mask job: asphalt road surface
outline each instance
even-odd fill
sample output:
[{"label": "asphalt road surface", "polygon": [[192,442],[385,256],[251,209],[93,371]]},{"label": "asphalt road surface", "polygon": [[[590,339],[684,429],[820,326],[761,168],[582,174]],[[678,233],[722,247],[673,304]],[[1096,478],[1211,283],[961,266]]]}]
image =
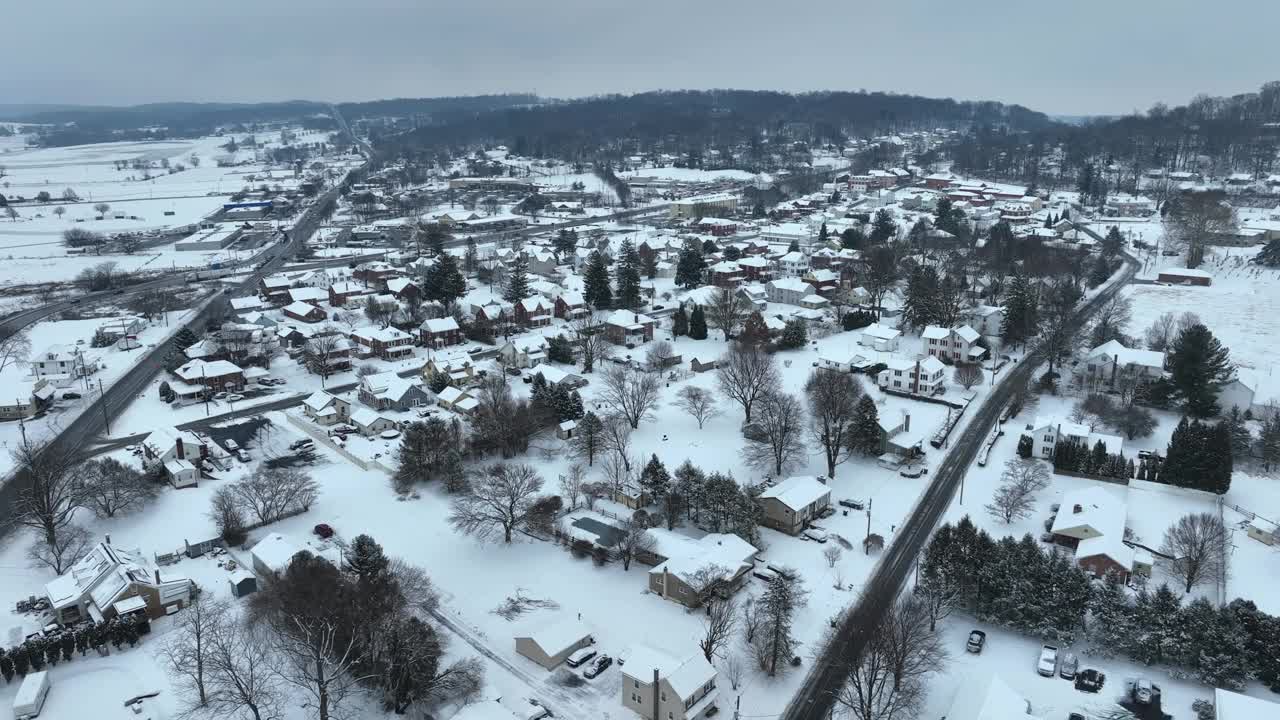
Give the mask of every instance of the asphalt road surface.
[{"label": "asphalt road surface", "polygon": [[[856,603],[846,610],[833,637],[815,663],[782,717],[786,720],[829,720],[838,695],[845,682],[848,668],[859,659],[871,628],[876,626],[886,611],[895,601],[919,554],[950,503],[975,456],[1017,387],[1024,385],[1044,359],[1037,350],[1010,370],[983,403],[961,434],[950,441],[951,448],[931,474],[932,480],[912,515],[901,526]],[[1108,299],[1131,280],[1138,266],[1135,260],[1127,258],[1123,274],[1078,310],[1076,322],[1078,328]]]}]

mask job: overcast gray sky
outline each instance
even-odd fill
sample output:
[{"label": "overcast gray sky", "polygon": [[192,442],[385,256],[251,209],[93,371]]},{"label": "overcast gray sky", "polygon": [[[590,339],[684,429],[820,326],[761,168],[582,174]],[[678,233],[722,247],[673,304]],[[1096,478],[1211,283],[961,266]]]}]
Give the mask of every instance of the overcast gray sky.
[{"label": "overcast gray sky", "polygon": [[1104,114],[1148,108],[1155,100],[1179,105],[1201,91],[1216,95],[1255,91],[1264,81],[1280,79],[1276,50],[1280,0],[970,0],[817,0],[782,2],[751,0],[347,0],[50,0],[30,2],[10,1],[2,15],[6,30],[0,46],[0,102],[119,104],[159,101],[357,100],[524,91],[559,97],[668,88],[862,89],[1013,102],[1054,114]]}]

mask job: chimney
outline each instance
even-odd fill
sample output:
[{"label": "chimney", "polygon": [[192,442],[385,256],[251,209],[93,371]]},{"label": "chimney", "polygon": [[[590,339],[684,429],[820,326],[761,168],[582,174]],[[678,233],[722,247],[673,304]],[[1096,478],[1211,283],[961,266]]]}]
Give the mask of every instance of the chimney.
[{"label": "chimney", "polygon": [[659,695],[659,670],[654,667],[653,674],[653,684],[652,688],[653,700],[653,720],[660,720]]},{"label": "chimney", "polygon": [[903,411],[903,431],[907,433],[910,429],[910,413]]},{"label": "chimney", "polygon": [[105,534],[105,544],[109,546],[110,544],[111,546],[111,539],[109,534]]},{"label": "chimney", "polygon": [[1075,504],[1073,507],[1073,514],[1078,514],[1082,512],[1082,506],[1079,504]]},{"label": "chimney", "polygon": [[160,576],[158,569],[158,568],[154,570],[155,582],[158,586],[161,583]]}]

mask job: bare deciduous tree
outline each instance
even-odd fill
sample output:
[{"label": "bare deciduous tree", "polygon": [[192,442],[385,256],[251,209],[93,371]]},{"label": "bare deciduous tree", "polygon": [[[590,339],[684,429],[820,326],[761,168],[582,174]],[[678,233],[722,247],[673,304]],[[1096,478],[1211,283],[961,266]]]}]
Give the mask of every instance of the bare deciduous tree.
[{"label": "bare deciduous tree", "polygon": [[834,568],[842,557],[842,551],[839,546],[832,544],[823,551],[823,556],[826,560],[830,568]]},{"label": "bare deciduous tree", "polygon": [[954,382],[968,390],[977,385],[981,384],[983,377],[982,369],[978,365],[972,364],[963,364],[957,366],[953,373],[953,378]]},{"label": "bare deciduous tree", "polygon": [[709,603],[707,611],[702,620],[703,632],[698,644],[708,662],[712,662],[714,658],[720,655],[724,648],[732,638],[738,625],[738,605],[732,598],[717,599]]},{"label": "bare deciduous tree", "polygon": [[661,378],[656,375],[639,371],[630,367],[614,366],[605,372],[598,399],[617,414],[624,418],[633,430],[638,428],[641,421],[650,416],[657,406],[662,384]]},{"label": "bare deciduous tree", "polygon": [[1012,458],[1006,462],[1002,477],[1002,483],[995,493],[991,502],[985,507],[989,513],[1007,523],[1027,517],[1034,506],[1035,494],[1049,485],[1050,473],[1046,465],[1035,459]]},{"label": "bare deciduous tree", "polygon": [[731,652],[723,659],[720,669],[722,675],[729,681],[731,689],[735,691],[740,690],[745,673],[746,665],[740,654]]},{"label": "bare deciduous tree", "polygon": [[646,354],[646,367],[651,371],[660,371],[667,367],[671,362],[673,358],[677,356],[671,343],[664,340],[659,340],[649,344]]},{"label": "bare deciduous tree", "polygon": [[188,711],[208,705],[210,692],[209,661],[212,654],[213,635],[227,631],[227,625],[231,620],[228,614],[229,606],[225,599],[197,596],[176,616],[173,631],[166,636],[159,649],[168,672],[183,691],[182,695],[189,704]]},{"label": "bare deciduous tree", "polygon": [[78,525],[68,525],[58,531],[51,543],[41,536],[29,545],[26,552],[26,558],[33,567],[46,568],[60,575],[72,567],[89,549],[93,543],[93,539],[87,530]]},{"label": "bare deciduous tree", "polygon": [[872,631],[873,635],[856,661],[850,665],[845,685],[836,696],[836,702],[845,708],[851,716],[859,720],[902,720],[915,717],[923,700],[924,690],[918,683],[909,683],[904,687],[895,689],[893,659],[883,638],[883,623]]},{"label": "bare deciduous tree", "polygon": [[884,651],[889,658],[894,690],[900,692],[909,685],[923,685],[925,677],[939,669],[948,657],[946,650],[937,634],[929,629],[927,608],[914,596],[908,594],[901,597],[891,609],[881,626],[880,633]]},{"label": "bare deciduous tree", "polygon": [[25,362],[30,355],[31,345],[29,334],[25,331],[18,332],[5,335],[0,338],[0,372],[11,365],[15,365]]},{"label": "bare deciduous tree", "polygon": [[621,532],[616,538],[612,546],[614,553],[623,563],[624,571],[628,571],[631,563],[637,556],[652,552],[656,545],[654,538],[643,524],[636,522],[632,519],[626,519],[620,528]]},{"label": "bare deciduous tree", "polygon": [[37,445],[25,440],[12,454],[17,472],[25,475],[26,486],[18,492],[10,522],[37,532],[48,547],[53,549],[59,546],[58,533],[71,524],[72,516],[85,502],[84,488],[75,469],[79,461],[69,453],[54,445]]},{"label": "bare deciduous tree", "polygon": [[310,340],[306,343],[304,356],[307,369],[314,374],[320,375],[323,388],[328,377],[334,373],[336,360],[347,356],[350,351],[350,341],[333,326],[329,325],[324,327]]},{"label": "bare deciduous tree", "polygon": [[765,395],[776,390],[780,385],[780,377],[772,356],[757,346],[735,343],[727,354],[721,361],[717,370],[717,378],[722,391],[729,397],[743,407],[746,423],[752,421],[752,411],[756,401]]},{"label": "bare deciduous tree", "polygon": [[258,720],[276,720],[281,717],[282,705],[284,698],[279,688],[276,656],[269,648],[265,628],[260,624],[241,623],[232,621],[220,625],[209,636],[205,672],[208,697],[207,711],[213,716],[225,716]]},{"label": "bare deciduous tree", "polygon": [[1166,530],[1161,547],[1161,553],[1171,557],[1168,563],[1168,571],[1183,583],[1185,592],[1190,592],[1194,586],[1208,582],[1213,582],[1226,572],[1229,540],[1229,533],[1218,516],[1211,513],[1195,513],[1184,516]]},{"label": "bare deciduous tree", "polygon": [[232,492],[246,510],[250,512],[262,523],[270,523],[286,517],[294,511],[308,509],[318,496],[319,485],[306,474],[299,470],[286,467],[274,468],[260,466],[252,475],[230,486]]},{"label": "bare deciduous tree", "polygon": [[574,463],[567,468],[566,473],[561,475],[559,479],[559,484],[562,495],[570,504],[570,510],[576,510],[579,499],[583,496],[583,486],[586,481],[586,470],[580,464]]},{"label": "bare deciduous tree", "polygon": [[828,476],[834,477],[836,466],[848,458],[853,447],[848,441],[848,434],[857,416],[858,402],[864,390],[854,377],[847,373],[818,369],[811,374],[804,387],[810,410],[810,435],[813,442],[822,448]]},{"label": "bare deciduous tree", "polygon": [[154,498],[158,493],[158,485],[135,470],[109,457],[86,463],[80,468],[81,478],[84,483],[85,501],[100,517],[114,517],[117,513],[126,512],[139,506]]},{"label": "bare deciduous tree", "polygon": [[430,615],[439,605],[439,594],[426,572],[419,567],[399,558],[391,558],[389,572],[395,579],[407,607],[424,616]]},{"label": "bare deciduous tree", "polygon": [[486,540],[501,531],[504,542],[511,543],[512,533],[526,522],[544,482],[533,467],[525,464],[496,464],[486,469],[475,478],[466,492],[453,501],[450,522],[456,530]]},{"label": "bare deciduous tree", "polygon": [[675,405],[682,410],[693,417],[697,422],[700,430],[702,429],[706,421],[720,414],[714,395],[706,389],[691,385],[687,385],[679,391]]},{"label": "bare deciduous tree", "polygon": [[342,631],[338,623],[332,621],[294,616],[284,616],[271,623],[274,630],[271,646],[281,659],[276,669],[279,678],[301,692],[306,701],[303,706],[314,711],[318,720],[330,720],[335,713],[339,713],[346,699],[357,687],[357,683],[364,679],[355,672],[362,659],[354,635]]},{"label": "bare deciduous tree", "polygon": [[603,318],[597,313],[592,313],[581,317],[569,323],[568,327],[573,336],[582,361],[584,373],[592,373],[596,363],[606,360],[613,352],[613,346],[603,328]]},{"label": "bare deciduous tree", "polygon": [[747,300],[735,288],[727,287],[721,287],[714,294],[710,302],[704,308],[705,317],[710,326],[722,331],[726,339],[742,321],[748,310]]},{"label": "bare deciduous tree", "polygon": [[779,477],[791,466],[803,460],[805,449],[804,439],[805,425],[801,404],[794,396],[783,393],[770,393],[762,398],[754,424],[759,432],[758,439],[749,439],[744,449],[744,458],[747,464]]}]

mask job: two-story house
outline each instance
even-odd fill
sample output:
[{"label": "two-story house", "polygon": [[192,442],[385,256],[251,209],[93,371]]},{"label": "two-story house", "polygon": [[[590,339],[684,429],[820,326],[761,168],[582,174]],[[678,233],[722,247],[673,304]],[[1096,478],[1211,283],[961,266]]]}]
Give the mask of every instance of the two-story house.
[{"label": "two-story house", "polygon": [[626,663],[621,668],[623,705],[646,720],[702,720],[717,711],[717,670],[699,653],[695,652],[683,659],[648,646],[642,645],[630,648]]},{"label": "two-story house", "polygon": [[348,336],[356,345],[358,355],[362,357],[378,357],[385,360],[392,360],[401,359],[412,356],[414,349],[414,337],[394,327],[381,328],[371,327],[366,327],[351,331]]},{"label": "two-story house", "polygon": [[498,354],[503,364],[509,367],[522,368],[529,368],[546,361],[549,344],[546,337],[538,335],[530,337],[513,338],[500,348]]},{"label": "two-story house", "polygon": [[928,355],[956,363],[979,363],[986,354],[986,349],[977,344],[981,335],[969,325],[947,328],[932,325],[926,327],[922,335]]},{"label": "two-story house", "polygon": [[208,391],[215,392],[240,390],[246,385],[243,370],[235,364],[225,360],[217,360],[209,362],[197,358],[175,369],[174,374],[185,383],[202,386]]},{"label": "two-story house", "polygon": [[1115,390],[1117,386],[1128,382],[1143,384],[1161,378],[1164,371],[1165,354],[1158,351],[1130,349],[1116,340],[1112,340],[1089,351],[1082,362],[1076,365],[1074,372],[1076,384],[1091,391],[1102,390]]},{"label": "two-story house", "polygon": [[929,356],[923,359],[910,360],[898,357],[891,357],[886,362],[886,368],[877,375],[877,383],[880,388],[894,392],[921,395],[936,395],[943,390],[945,366],[937,357]]},{"label": "two-story house", "polygon": [[711,285],[718,287],[736,287],[746,280],[739,263],[732,261],[722,261],[711,266],[707,271],[708,279]]},{"label": "two-story house", "polygon": [[813,476],[792,476],[764,490],[756,499],[762,510],[761,524],[792,535],[798,535],[804,528],[806,524],[830,505],[830,489],[823,480]]},{"label": "two-story house", "polygon": [[430,395],[414,378],[403,378],[394,372],[384,372],[366,376],[361,379],[357,395],[362,403],[377,410],[393,410],[402,411],[428,404],[433,400]]},{"label": "two-story house", "polygon": [[526,327],[542,327],[550,324],[553,314],[553,308],[551,304],[546,298],[535,295],[523,299],[514,304],[514,319],[516,323]]},{"label": "two-story house", "polygon": [[374,293],[371,289],[360,283],[352,281],[343,281],[332,284],[328,289],[329,304],[335,307],[345,307],[349,305],[357,305],[363,301],[363,297]]},{"label": "two-story house", "polygon": [[53,382],[60,378],[77,378],[93,374],[98,368],[97,359],[88,356],[78,347],[67,345],[54,345],[30,359],[31,374],[37,378],[45,378]]},{"label": "two-story house", "polygon": [[566,320],[575,320],[591,313],[581,292],[571,291],[566,291],[556,296],[554,303],[554,313],[555,317]]},{"label": "two-story house", "polygon": [[791,276],[772,280],[767,285],[768,301],[774,303],[800,305],[802,299],[808,296],[816,294],[815,288],[797,277]]},{"label": "two-story house", "polygon": [[424,346],[436,349],[449,346],[462,344],[466,341],[461,329],[454,317],[447,316],[440,318],[433,318],[425,320],[419,327],[419,340]]},{"label": "two-story house", "polygon": [[625,310],[617,310],[608,316],[605,322],[605,333],[610,342],[619,345],[641,345],[652,340],[657,321],[645,315]]}]

